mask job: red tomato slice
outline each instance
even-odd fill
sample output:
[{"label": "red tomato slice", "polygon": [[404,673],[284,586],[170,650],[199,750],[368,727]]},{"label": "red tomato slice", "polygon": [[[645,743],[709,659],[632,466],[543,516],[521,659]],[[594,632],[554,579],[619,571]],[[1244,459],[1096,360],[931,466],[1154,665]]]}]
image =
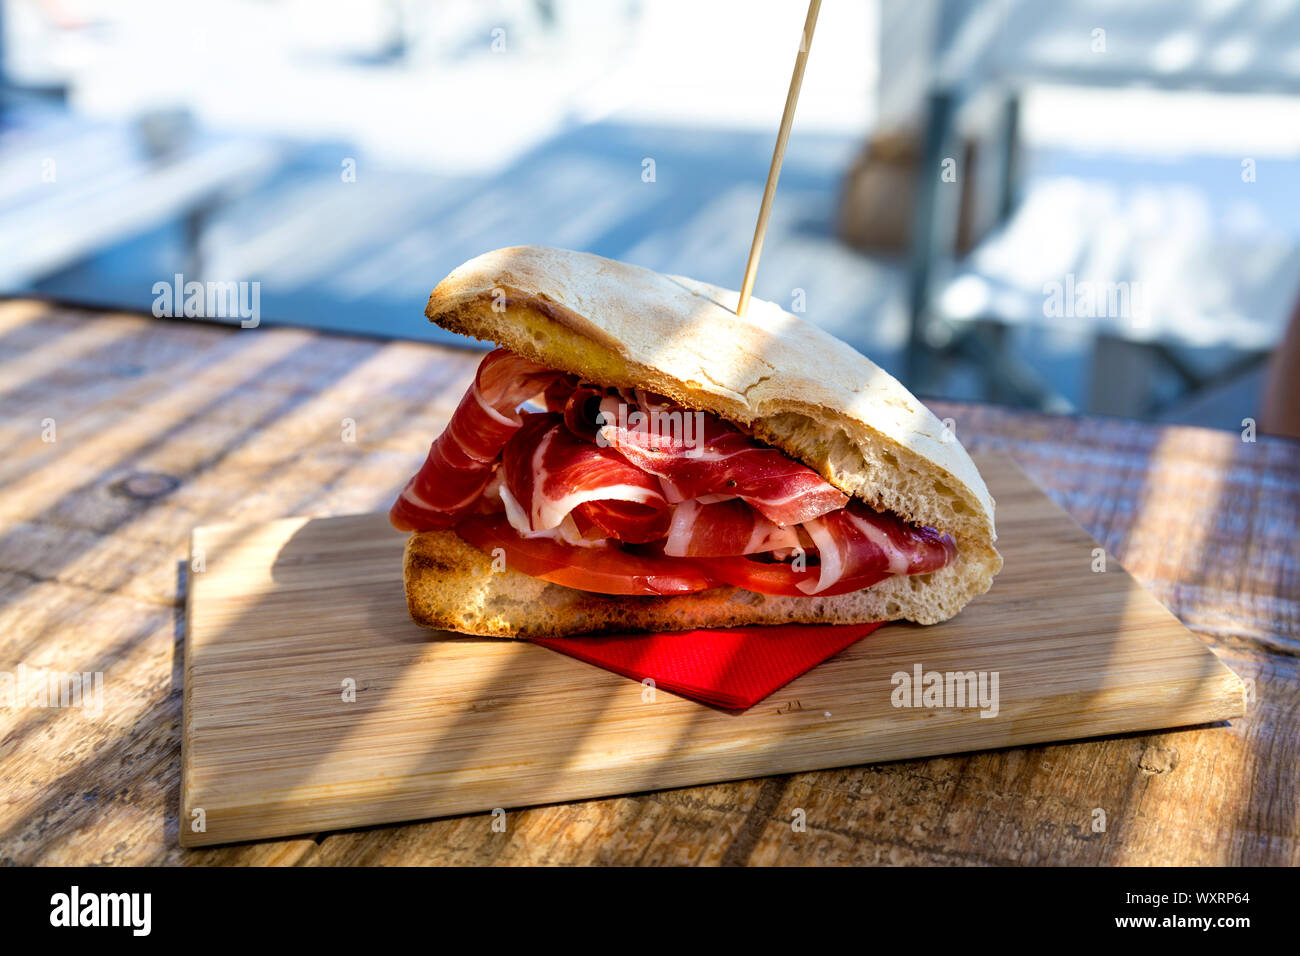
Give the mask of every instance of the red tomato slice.
[{"label": "red tomato slice", "polygon": [[717,585],[704,572],[705,565],[689,559],[678,559],[656,554],[634,554],[615,546],[581,547],[546,538],[524,538],[510,525],[503,515],[482,515],[467,519],[456,527],[456,534],[488,554],[501,547],[507,568],[560,585],[596,593],[624,595],[660,595],[683,594],[706,590]]},{"label": "red tomato slice", "polygon": [[704,564],[713,579],[747,590],[771,595],[800,597],[841,595],[869,587],[891,576],[888,571],[872,572],[849,578],[843,578],[823,591],[810,595],[796,586],[801,582],[817,582],[819,575],[818,565],[811,564],[799,572],[786,563],[756,561],[744,556],[693,559]]}]

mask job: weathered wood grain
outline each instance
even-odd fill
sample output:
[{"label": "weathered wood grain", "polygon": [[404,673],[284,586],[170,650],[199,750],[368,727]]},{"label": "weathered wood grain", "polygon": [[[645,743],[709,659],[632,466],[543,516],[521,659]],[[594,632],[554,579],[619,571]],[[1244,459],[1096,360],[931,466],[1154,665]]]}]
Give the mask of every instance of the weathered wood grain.
[{"label": "weathered wood grain", "polygon": [[[60,309],[34,302],[0,302],[0,436],[8,453],[0,462],[0,672],[26,666],[103,671],[106,701],[101,716],[46,709],[0,710],[0,861],[20,863],[912,863],[1300,863],[1300,656],[1300,577],[1294,535],[1300,524],[1300,446],[1292,442],[1099,419],[1069,419],[982,407],[936,405],[970,447],[1007,451],[1141,582],[1255,687],[1257,699],[1247,717],[1219,727],[898,762],[511,811],[500,834],[486,814],[212,849],[182,850],[177,844],[185,554],[190,531],[201,524],[352,513],[385,507],[453,408],[478,359],[472,352],[264,328],[245,330]],[[42,442],[42,421],[57,422],[57,442]],[[342,418],[356,422],[356,442],[342,441]],[[1106,831],[1090,829],[1096,808],[1106,811]],[[795,809],[805,810],[806,831],[790,828]]]}]

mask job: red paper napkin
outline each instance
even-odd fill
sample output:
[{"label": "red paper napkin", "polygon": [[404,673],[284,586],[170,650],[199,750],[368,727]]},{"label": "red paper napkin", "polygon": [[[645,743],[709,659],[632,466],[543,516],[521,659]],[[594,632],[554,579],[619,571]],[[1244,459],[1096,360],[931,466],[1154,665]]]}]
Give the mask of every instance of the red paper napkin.
[{"label": "red paper napkin", "polygon": [[859,625],[785,625],[770,627],[742,627],[649,634],[535,639],[535,643],[640,682],[652,678],[656,687],[702,703],[731,710],[744,710],[881,626],[882,622]]}]

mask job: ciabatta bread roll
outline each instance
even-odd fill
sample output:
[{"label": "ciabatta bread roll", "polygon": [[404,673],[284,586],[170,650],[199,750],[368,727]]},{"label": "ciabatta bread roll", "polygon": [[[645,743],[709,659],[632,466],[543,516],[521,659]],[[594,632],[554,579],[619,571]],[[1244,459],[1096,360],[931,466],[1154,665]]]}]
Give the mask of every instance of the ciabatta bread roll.
[{"label": "ciabatta bread roll", "polygon": [[524,358],[599,386],[656,393],[681,406],[718,415],[815,470],[831,485],[875,509],[951,536],[956,545],[956,558],[929,574],[898,574],[860,591],[832,596],[763,594],[729,586],[672,596],[608,595],[577,590],[498,565],[451,529],[419,531],[408,542],[404,568],[411,615],[422,625],[473,634],[518,637],[750,624],[841,623],[905,619],[927,624],[947,620],[990,586],[1003,561],[995,547],[994,502],[968,453],[939,419],[894,378],[838,339],[769,302],[752,298],[746,317],[735,315],[738,292],[582,253],[526,245],[489,252],[458,267],[434,289],[425,312],[430,320],[451,331],[494,343]]}]

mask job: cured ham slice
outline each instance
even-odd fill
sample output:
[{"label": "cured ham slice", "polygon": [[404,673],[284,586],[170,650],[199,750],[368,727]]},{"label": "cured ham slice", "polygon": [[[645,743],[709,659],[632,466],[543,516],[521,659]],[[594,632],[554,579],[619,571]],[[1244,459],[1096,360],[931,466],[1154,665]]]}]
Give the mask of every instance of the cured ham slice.
[{"label": "cured ham slice", "polygon": [[868,588],[894,575],[924,573],[941,568],[956,556],[953,539],[928,528],[917,528],[892,515],[876,513],[860,501],[796,527],[783,528],[770,522],[741,501],[734,499],[705,505],[694,500],[677,504],[668,536],[661,549],[665,556],[696,560],[703,571],[716,581],[762,593],[792,596],[833,596]]},{"label": "cured ham slice", "polygon": [[561,414],[528,414],[522,427],[506,444],[502,458],[504,486],[528,526],[520,532],[541,532],[557,528],[571,512],[585,536],[591,526],[601,529],[603,537],[614,537],[629,544],[660,539],[668,532],[669,508],[656,479],[632,465],[611,448],[604,448],[576,437],[566,426]]},{"label": "cured ham slice", "polygon": [[930,528],[918,528],[891,514],[877,512],[855,499],[846,507],[806,523],[804,527],[816,547],[819,562],[817,579],[800,582],[799,589],[808,595],[824,593],[842,582],[878,575],[877,581],[889,576],[926,573],[941,568],[955,557],[956,549],[953,539]]},{"label": "cured ham slice", "polygon": [[543,404],[548,412],[563,412],[573,392],[577,388],[579,383],[575,376],[564,374],[558,374],[554,381],[543,391]]},{"label": "cured ham slice", "polygon": [[689,499],[676,505],[663,549],[665,554],[681,557],[707,557],[740,555],[769,552],[804,546],[796,526],[779,526],[740,498],[732,498],[727,500],[705,503],[698,499]]},{"label": "cured ham slice", "polygon": [[574,435],[597,444],[599,427],[596,421],[607,407],[613,409],[617,407],[618,399],[606,397],[604,391],[593,386],[585,385],[571,389],[561,410],[565,424]]},{"label": "cured ham slice", "polygon": [[541,394],[563,376],[559,373],[502,349],[497,349],[485,357],[478,368],[473,385],[461,400],[446,430],[433,442],[424,464],[407,484],[390,510],[390,522],[400,531],[449,529],[474,509],[493,473],[496,461],[510,437],[516,433],[523,423],[517,410],[522,403]]},{"label": "cured ham slice", "polygon": [[777,525],[795,525],[845,506],[849,497],[828,483],[816,472],[773,447],[762,444],[733,425],[712,415],[657,404],[636,416],[626,411],[611,417],[607,400],[601,406],[603,421],[597,436],[639,468],[662,479],[674,499],[680,501],[720,493],[739,497]]}]

